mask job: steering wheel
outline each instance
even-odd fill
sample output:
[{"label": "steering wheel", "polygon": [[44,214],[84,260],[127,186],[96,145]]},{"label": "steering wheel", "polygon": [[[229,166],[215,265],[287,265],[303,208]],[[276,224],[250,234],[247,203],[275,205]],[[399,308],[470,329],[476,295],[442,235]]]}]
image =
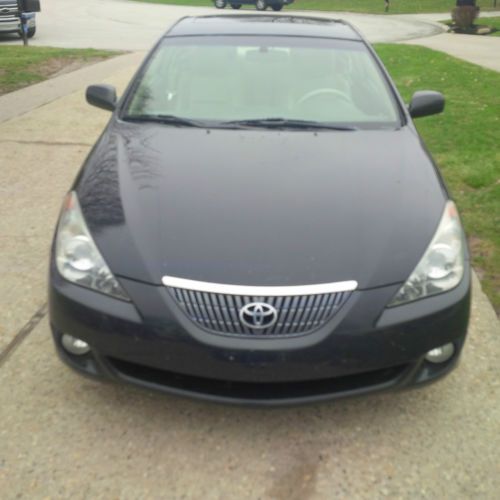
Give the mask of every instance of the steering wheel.
[{"label": "steering wheel", "polygon": [[352,102],[349,96],[343,92],[339,90],[331,88],[321,88],[309,92],[304,95],[298,100],[296,104],[298,105],[302,104],[307,101],[318,97],[322,95],[329,95],[334,96],[341,99],[346,103],[351,104]]}]

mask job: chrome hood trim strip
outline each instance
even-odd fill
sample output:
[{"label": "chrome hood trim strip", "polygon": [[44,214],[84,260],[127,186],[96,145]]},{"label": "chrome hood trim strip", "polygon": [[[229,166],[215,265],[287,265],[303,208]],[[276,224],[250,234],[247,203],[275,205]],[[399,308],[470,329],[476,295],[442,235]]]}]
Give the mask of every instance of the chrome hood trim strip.
[{"label": "chrome hood trim strip", "polygon": [[164,276],[161,281],[165,286],[203,292],[215,293],[232,295],[255,296],[293,296],[322,294],[352,291],[356,289],[358,284],[355,280],[331,283],[291,286],[251,286],[224,284],[198,281],[169,276]]}]

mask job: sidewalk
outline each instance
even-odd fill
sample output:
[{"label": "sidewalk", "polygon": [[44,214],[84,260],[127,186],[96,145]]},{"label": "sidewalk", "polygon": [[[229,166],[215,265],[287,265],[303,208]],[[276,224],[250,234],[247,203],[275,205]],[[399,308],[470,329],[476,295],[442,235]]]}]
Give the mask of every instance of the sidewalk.
[{"label": "sidewalk", "polygon": [[108,59],[104,61],[90,65],[54,78],[50,78],[37,84],[0,96],[0,123],[23,114],[94,83],[99,83],[104,79],[109,77],[124,67],[133,66],[138,66],[144,57],[144,52],[135,52]]},{"label": "sidewalk", "polygon": [[[471,35],[459,35],[452,33],[444,33],[433,36],[414,39],[400,42],[400,43],[424,46],[432,49],[444,52],[450,55],[495,71],[500,71],[500,37]],[[451,13],[431,13],[427,14],[401,15],[397,17],[419,19],[423,21],[437,23],[451,18]],[[480,13],[480,17],[500,17],[500,11],[486,11]]]},{"label": "sidewalk", "polygon": [[[142,54],[130,54],[83,68],[3,96],[0,101],[0,139],[1,157],[0,182],[0,245],[2,258],[0,266],[0,355],[14,339],[22,333],[23,327],[46,300],[46,278],[50,241],[63,197],[93,144],[109,119],[110,113],[88,105],[85,100],[85,86],[90,83],[114,83],[120,96],[142,58]],[[1,470],[1,452],[0,448],[0,474]]]},{"label": "sidewalk", "polygon": [[[444,21],[451,18],[451,11],[454,7],[455,3],[450,1],[450,9],[448,12],[434,13],[403,14],[394,15],[394,17],[409,18],[418,19],[424,21],[433,22],[437,22]],[[500,9],[495,11],[484,11],[480,12],[480,17],[496,17],[500,16]]]},{"label": "sidewalk", "polygon": [[450,33],[445,33],[439,35],[406,41],[400,43],[424,46],[432,49],[444,52],[450,55],[495,71],[500,71],[500,37],[469,35],[465,35]]}]

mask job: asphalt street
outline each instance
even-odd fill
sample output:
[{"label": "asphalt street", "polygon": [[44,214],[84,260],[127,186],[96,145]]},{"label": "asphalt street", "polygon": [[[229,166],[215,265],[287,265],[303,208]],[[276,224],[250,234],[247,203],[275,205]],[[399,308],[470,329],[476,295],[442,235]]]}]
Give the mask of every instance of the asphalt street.
[{"label": "asphalt street", "polygon": [[[38,17],[38,31],[36,37],[30,42],[34,45],[42,45],[62,47],[88,47],[127,50],[147,50],[169,26],[182,16],[197,15],[232,14],[236,12],[229,8],[219,10],[212,7],[205,8],[154,4],[147,4],[125,0],[42,0],[43,11]],[[443,27],[432,20],[421,20],[411,16],[383,16],[341,13],[342,18],[352,22],[371,41],[397,41],[433,35],[444,31]],[[335,13],[306,11],[302,14],[326,17],[336,17]],[[248,6],[237,13],[257,14],[255,8]],[[285,9],[279,15],[288,15],[292,12]],[[292,11],[295,16],[300,11]]]},{"label": "asphalt street", "polygon": [[[75,375],[58,360],[53,349],[45,307],[47,265],[50,241],[62,198],[110,115],[84,103],[84,86],[91,81],[112,83],[122,90],[141,57],[132,54],[115,63],[90,66],[70,78],[66,74],[47,83],[29,87],[0,100],[0,108],[7,109],[7,100],[26,104],[16,115],[13,104],[0,120],[0,312],[0,499],[70,498],[74,499],[121,498],[288,499],[363,498],[497,499],[500,488],[500,325],[494,312],[475,277],[469,338],[459,367],[446,379],[422,389],[297,408],[261,410],[219,406],[146,392],[132,387],[101,384]],[[77,7],[96,5],[97,1],[64,1]],[[46,12],[61,0],[45,0]],[[101,1],[105,7],[124,2]],[[147,18],[149,6],[140,12]]]}]

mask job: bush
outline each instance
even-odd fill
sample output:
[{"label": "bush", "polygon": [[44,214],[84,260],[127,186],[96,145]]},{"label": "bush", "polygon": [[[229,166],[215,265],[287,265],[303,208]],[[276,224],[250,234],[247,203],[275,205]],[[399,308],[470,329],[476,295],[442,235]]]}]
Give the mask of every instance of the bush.
[{"label": "bush", "polygon": [[457,27],[463,30],[465,30],[469,28],[473,25],[474,21],[477,17],[480,9],[476,6],[468,5],[463,5],[454,8],[452,12],[452,18]]}]

